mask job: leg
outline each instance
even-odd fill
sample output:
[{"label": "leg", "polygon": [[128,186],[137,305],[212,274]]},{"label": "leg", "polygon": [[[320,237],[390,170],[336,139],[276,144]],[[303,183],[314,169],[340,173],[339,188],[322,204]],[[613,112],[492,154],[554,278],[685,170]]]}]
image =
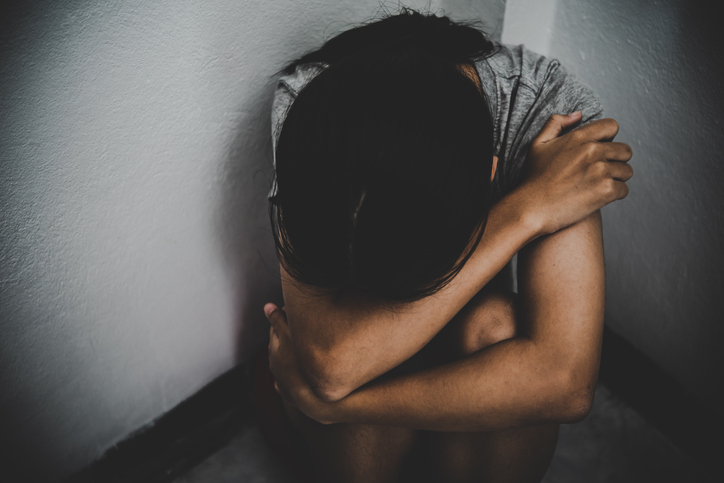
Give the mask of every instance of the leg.
[{"label": "leg", "polygon": [[[315,483],[394,483],[408,480],[408,474],[415,471],[415,464],[413,460],[418,453],[419,431],[398,427],[355,424],[343,424],[323,425],[307,417],[291,404],[283,402],[285,411],[295,429],[301,436],[301,442],[310,454],[312,466],[316,475]],[[392,373],[410,372],[422,369],[422,359],[416,356],[392,371]]]},{"label": "leg", "polygon": [[330,483],[395,483],[399,481],[405,468],[410,465],[417,439],[416,431],[400,427],[347,424],[321,425],[305,416],[296,408],[285,402],[285,408],[295,426],[302,434],[311,454],[313,466],[319,482]]},{"label": "leg", "polygon": [[[359,482],[374,483],[408,481],[454,482],[477,481],[511,482],[538,481],[543,476],[552,456],[559,426],[555,425],[482,433],[458,433],[424,432],[397,427],[350,424],[322,425],[308,418],[293,406],[285,404],[285,409],[295,429],[301,433],[305,445],[309,450],[320,482]],[[442,364],[471,354],[497,342],[513,337],[516,332],[514,294],[488,290],[480,293],[419,353],[392,371],[399,373],[417,371],[426,366]],[[420,444],[423,437],[427,447],[423,451]],[[421,475],[410,479],[414,473]]]},{"label": "leg", "polygon": [[[542,425],[494,432],[462,433],[428,433],[428,449],[435,476],[432,481],[441,482],[536,482],[541,480],[547,469],[554,452],[558,431],[558,425]],[[483,291],[474,298],[439,335],[431,344],[428,358],[434,365],[469,355],[488,346],[514,336],[516,332],[515,293]]]}]

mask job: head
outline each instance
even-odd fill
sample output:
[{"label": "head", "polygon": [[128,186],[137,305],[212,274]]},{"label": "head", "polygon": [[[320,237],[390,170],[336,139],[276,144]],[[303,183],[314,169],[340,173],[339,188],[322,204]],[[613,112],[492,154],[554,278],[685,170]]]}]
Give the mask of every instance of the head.
[{"label": "head", "polygon": [[283,71],[289,73],[302,64],[321,61],[329,65],[301,91],[286,116],[277,146],[277,194],[270,201],[270,215],[280,261],[289,274],[303,283],[340,292],[361,291],[385,300],[415,301],[441,289],[459,272],[480,241],[490,205],[493,163],[493,121],[472,63],[493,53],[493,45],[477,27],[403,8],[403,12],[346,31],[327,41],[321,48],[289,64]]}]

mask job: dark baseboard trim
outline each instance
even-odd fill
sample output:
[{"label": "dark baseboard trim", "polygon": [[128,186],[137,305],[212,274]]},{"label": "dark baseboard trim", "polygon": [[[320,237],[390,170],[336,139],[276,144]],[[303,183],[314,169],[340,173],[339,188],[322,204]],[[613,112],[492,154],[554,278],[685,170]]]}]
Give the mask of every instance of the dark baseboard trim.
[{"label": "dark baseboard trim", "polygon": [[629,342],[606,326],[604,332],[599,380],[603,384],[673,442],[700,463],[714,476],[722,473],[720,461],[724,448],[722,441],[724,434],[724,423],[720,414],[716,414],[697,397]]},{"label": "dark baseboard trim", "polygon": [[[252,422],[254,410],[250,395],[252,378],[251,366],[247,364],[235,367],[149,425],[140,429],[107,451],[100,459],[70,478],[64,483],[168,483],[224,446],[242,425]],[[724,451],[721,442],[724,431],[722,419],[630,343],[607,327],[604,332],[600,374],[601,382],[678,446],[687,452],[713,475],[722,474],[718,459]]]},{"label": "dark baseboard trim", "polygon": [[212,454],[226,444],[242,425],[253,420],[253,409],[249,395],[251,374],[246,365],[240,365],[225,373],[152,423],[141,428],[107,451],[100,459],[68,479],[65,483],[168,483]]}]

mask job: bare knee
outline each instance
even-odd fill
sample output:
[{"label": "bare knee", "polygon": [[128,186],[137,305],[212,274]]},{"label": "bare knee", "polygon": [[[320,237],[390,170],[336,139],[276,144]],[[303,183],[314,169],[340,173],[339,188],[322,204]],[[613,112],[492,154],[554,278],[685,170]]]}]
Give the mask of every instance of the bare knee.
[{"label": "bare knee", "polygon": [[473,298],[456,317],[457,321],[456,348],[460,356],[466,356],[498,342],[514,337],[516,333],[516,294],[511,292],[503,292],[495,291],[480,294]]}]

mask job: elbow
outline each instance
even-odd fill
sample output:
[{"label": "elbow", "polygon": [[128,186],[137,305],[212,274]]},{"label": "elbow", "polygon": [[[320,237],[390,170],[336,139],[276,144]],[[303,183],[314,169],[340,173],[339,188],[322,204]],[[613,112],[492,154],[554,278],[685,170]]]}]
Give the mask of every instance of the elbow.
[{"label": "elbow", "polygon": [[339,359],[334,357],[329,351],[317,350],[311,350],[306,357],[301,357],[300,365],[305,378],[315,396],[326,402],[335,402],[341,400],[356,388],[350,386],[349,381],[349,372],[344,369],[344,364]]},{"label": "elbow", "polygon": [[320,399],[326,402],[336,402],[347,396],[351,391],[346,388],[346,387],[338,385],[321,382],[314,385],[310,385],[315,395]]},{"label": "elbow", "polygon": [[336,402],[347,396],[353,389],[349,388],[338,376],[330,371],[318,370],[307,375],[307,381],[313,393],[320,399],[326,402]]},{"label": "elbow", "polygon": [[595,380],[590,380],[579,377],[575,374],[569,372],[560,377],[555,396],[555,401],[554,405],[556,414],[555,418],[556,422],[568,424],[581,422],[588,416],[592,408],[596,385]]},{"label": "elbow", "polygon": [[561,423],[566,423],[568,424],[581,422],[588,416],[591,410],[593,402],[593,391],[588,391],[584,393],[579,392],[568,394],[561,420]]}]

